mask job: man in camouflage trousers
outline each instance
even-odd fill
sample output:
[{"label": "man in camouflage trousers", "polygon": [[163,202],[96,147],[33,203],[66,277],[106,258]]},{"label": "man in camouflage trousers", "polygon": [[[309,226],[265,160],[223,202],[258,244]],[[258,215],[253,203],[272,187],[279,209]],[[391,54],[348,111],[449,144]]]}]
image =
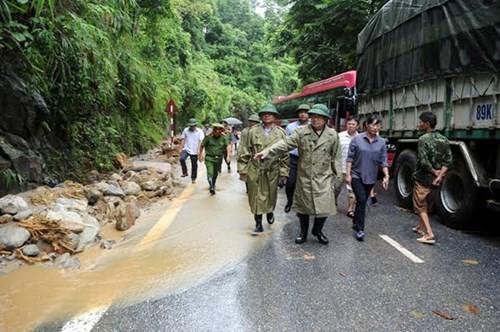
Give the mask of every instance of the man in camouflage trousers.
[{"label": "man in camouflage trousers", "polygon": [[422,243],[431,244],[435,244],[435,238],[430,223],[428,215],[428,207],[427,203],[432,193],[440,184],[452,162],[452,155],[447,138],[440,134],[434,131],[437,121],[435,114],[431,112],[424,112],[419,117],[419,128],[426,133],[420,137],[418,141],[417,160],[416,170],[413,175],[414,184],[413,193],[413,204],[414,210],[419,216],[419,225],[411,229],[420,235],[417,241]]}]

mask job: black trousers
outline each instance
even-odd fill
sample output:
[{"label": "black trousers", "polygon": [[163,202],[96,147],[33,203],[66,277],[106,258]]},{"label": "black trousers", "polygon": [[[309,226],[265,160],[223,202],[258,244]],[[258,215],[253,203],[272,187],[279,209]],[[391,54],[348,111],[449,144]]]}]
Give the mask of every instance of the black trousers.
[{"label": "black trousers", "polygon": [[356,178],[352,178],[351,183],[353,191],[356,197],[356,205],[354,215],[354,222],[356,226],[358,231],[364,231],[365,219],[366,206],[367,200],[370,194],[371,189],[373,188],[375,184],[364,184],[361,180]]},{"label": "black trousers", "polygon": [[285,189],[288,203],[292,204],[293,200],[293,195],[295,190],[296,184],[297,175],[298,161],[298,157],[290,154],[289,171],[289,177],[287,178],[286,185]]},{"label": "black trousers", "polygon": [[182,170],[182,174],[188,174],[186,162],[187,157],[189,156],[191,161],[191,178],[192,180],[196,180],[197,176],[198,162],[198,155],[191,155],[186,152],[188,151],[183,150],[180,154],[180,162]]}]

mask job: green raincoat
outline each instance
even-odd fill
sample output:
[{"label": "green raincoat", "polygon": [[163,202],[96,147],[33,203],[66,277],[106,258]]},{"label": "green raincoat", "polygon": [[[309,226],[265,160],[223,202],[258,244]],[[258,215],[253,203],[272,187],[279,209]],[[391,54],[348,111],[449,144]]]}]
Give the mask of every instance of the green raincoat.
[{"label": "green raincoat", "polygon": [[335,215],[337,211],[335,200],[334,188],[341,185],[342,177],[342,161],[341,150],[338,135],[334,129],[326,127],[319,138],[310,125],[297,128],[290,136],[264,150],[265,154],[270,153],[264,160],[269,159],[276,159],[272,156],[280,155],[285,152],[298,147],[299,157],[296,188],[294,192],[293,203],[292,209],[298,213],[320,217],[324,217],[330,215]]},{"label": "green raincoat", "polygon": [[262,125],[256,125],[250,129],[246,135],[245,142],[241,142],[238,158],[238,173],[243,174],[247,174],[248,192],[249,203],[251,212],[258,215],[273,212],[277,201],[277,195],[279,176],[288,176],[289,170],[289,159],[288,154],[284,154],[268,158],[264,160],[254,160],[253,156],[267,147],[287,137],[284,130],[278,126],[274,126],[271,132],[266,136]]}]

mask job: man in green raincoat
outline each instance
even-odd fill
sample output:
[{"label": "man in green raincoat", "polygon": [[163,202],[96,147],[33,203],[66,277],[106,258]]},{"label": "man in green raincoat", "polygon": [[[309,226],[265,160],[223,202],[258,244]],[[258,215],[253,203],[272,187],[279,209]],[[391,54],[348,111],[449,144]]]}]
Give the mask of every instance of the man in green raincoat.
[{"label": "man in green raincoat", "polygon": [[278,112],[273,104],[267,104],[257,113],[261,117],[262,123],[251,128],[248,132],[245,142],[240,143],[241,149],[238,156],[238,171],[240,178],[248,183],[248,196],[250,209],[253,214],[256,225],[254,233],[263,233],[262,219],[262,215],[266,214],[267,222],[271,225],[274,221],[274,216],[273,212],[276,205],[278,185],[279,180],[288,176],[289,169],[288,164],[289,160],[288,155],[275,156],[264,160],[255,160],[253,157],[256,153],[286,137],[285,131],[281,127],[274,124]]},{"label": "man in green raincoat", "polygon": [[317,237],[319,242],[326,245],[329,241],[322,231],[327,216],[337,214],[334,191],[332,181],[338,186],[342,180],[342,161],[341,150],[337,132],[327,126],[327,122],[330,117],[328,109],[324,104],[316,104],[308,111],[311,121],[309,125],[299,127],[288,137],[255,154],[254,159],[263,161],[268,159],[274,160],[277,156],[298,147],[300,159],[298,164],[296,189],[294,192],[292,209],[298,213],[300,224],[300,234],[294,241],[299,244],[306,242],[309,226],[309,219],[311,215],[315,217],[312,234]]},{"label": "man in green raincoat", "polygon": [[[232,153],[232,144],[230,144],[229,138],[224,133],[224,125],[217,123],[212,125],[213,129],[211,133],[205,137],[200,145],[198,154],[200,163],[205,159],[205,163],[207,172],[207,177],[210,188],[210,193],[215,196],[215,185],[218,174],[221,169],[222,161],[226,152],[228,161],[230,164]],[[204,148],[206,153],[205,157],[203,157],[203,152]]]},{"label": "man in green raincoat", "polygon": [[[238,147],[237,154],[237,156],[241,155],[242,151],[242,146],[245,146],[247,143],[248,131],[253,127],[259,124],[260,123],[260,119],[258,115],[257,114],[254,114],[250,115],[247,121],[248,122],[248,126],[244,128],[241,132],[240,137],[240,143]],[[246,181],[246,179],[242,179],[240,174],[240,179],[244,181],[246,189],[246,193],[248,193],[248,184]]]}]

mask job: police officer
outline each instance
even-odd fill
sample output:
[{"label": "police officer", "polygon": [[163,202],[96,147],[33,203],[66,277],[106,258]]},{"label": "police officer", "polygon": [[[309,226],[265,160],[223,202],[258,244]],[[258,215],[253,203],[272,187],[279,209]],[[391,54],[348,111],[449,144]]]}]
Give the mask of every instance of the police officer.
[{"label": "police officer", "polygon": [[300,234],[294,241],[299,244],[306,242],[309,226],[309,216],[314,215],[314,224],[312,232],[321,244],[328,244],[328,238],[323,234],[322,230],[328,215],[335,215],[337,212],[332,181],[339,185],[342,179],[342,162],[341,151],[337,131],[327,126],[327,122],[330,117],[328,109],[324,104],[315,104],[308,113],[311,119],[311,124],[297,128],[291,135],[256,154],[254,158],[258,160],[274,159],[276,155],[297,148],[301,157],[298,164],[296,189],[294,193],[292,209],[298,213],[300,224]]},{"label": "police officer", "polygon": [[254,154],[279,141],[286,137],[285,131],[274,123],[278,113],[274,105],[269,104],[262,107],[258,113],[261,118],[262,123],[251,128],[244,143],[240,143],[241,149],[238,158],[238,172],[243,180],[247,179],[248,187],[248,196],[250,209],[253,214],[256,225],[254,233],[258,234],[263,232],[262,219],[262,215],[266,214],[267,221],[270,225],[274,222],[274,216],[273,212],[276,205],[278,185],[279,179],[288,176],[288,155],[276,156],[261,161],[253,158]]},{"label": "police officer", "polygon": [[[223,158],[225,153],[227,153],[227,157],[230,163],[232,154],[232,146],[229,141],[229,139],[224,133],[224,125],[217,123],[212,125],[213,129],[211,133],[204,138],[200,146],[198,154],[201,163],[205,159],[205,162],[207,173],[207,177],[210,188],[211,195],[215,195],[215,187],[218,174],[221,168]],[[204,148],[206,153],[205,158],[203,158],[203,152]]]}]

